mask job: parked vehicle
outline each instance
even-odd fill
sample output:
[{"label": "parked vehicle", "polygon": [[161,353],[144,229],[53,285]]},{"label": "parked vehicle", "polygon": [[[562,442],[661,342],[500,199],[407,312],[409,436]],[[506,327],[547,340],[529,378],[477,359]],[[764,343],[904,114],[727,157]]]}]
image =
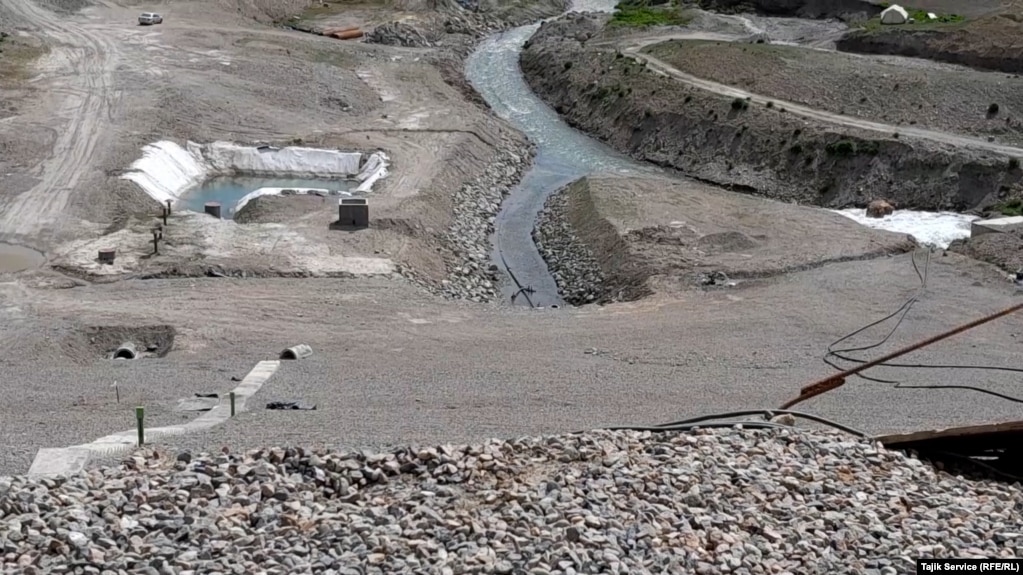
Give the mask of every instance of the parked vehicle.
[{"label": "parked vehicle", "polygon": [[139,25],[149,25],[162,24],[163,20],[162,16],[156,13],[143,13],[138,17]]}]

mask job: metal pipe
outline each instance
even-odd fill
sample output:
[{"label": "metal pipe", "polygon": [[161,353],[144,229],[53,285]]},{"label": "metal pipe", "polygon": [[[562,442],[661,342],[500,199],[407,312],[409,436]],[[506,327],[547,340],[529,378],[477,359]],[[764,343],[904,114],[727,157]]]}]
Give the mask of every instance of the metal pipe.
[{"label": "metal pipe", "polygon": [[788,409],[801,402],[841,386],[845,383],[846,378],[899,357],[960,333],[1023,309],[1023,302],[1009,308],[971,322],[886,355],[879,358],[821,380],[801,389],[799,396],[782,405],[779,409]]}]

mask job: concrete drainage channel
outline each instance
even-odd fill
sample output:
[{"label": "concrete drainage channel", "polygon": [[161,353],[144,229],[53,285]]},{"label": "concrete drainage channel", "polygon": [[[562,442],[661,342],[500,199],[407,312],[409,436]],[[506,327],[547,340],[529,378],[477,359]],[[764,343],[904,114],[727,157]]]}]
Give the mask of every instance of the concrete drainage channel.
[{"label": "concrete drainage channel", "polygon": [[[141,433],[139,429],[124,431],[97,439],[93,442],[64,448],[44,448],[39,450],[27,474],[38,476],[67,476],[83,471],[93,457],[106,457],[126,453],[138,447],[142,438],[144,444],[156,439],[183,435],[208,430],[226,421],[237,414],[248,410],[248,402],[277,371],[282,361],[307,359],[313,355],[313,349],[304,343],[284,349],[280,354],[280,359],[260,361],[226,397],[220,397],[218,402],[195,419],[185,424],[147,429],[140,418]],[[115,359],[135,359],[137,355],[135,344],[127,343],[118,347],[114,354]]]}]

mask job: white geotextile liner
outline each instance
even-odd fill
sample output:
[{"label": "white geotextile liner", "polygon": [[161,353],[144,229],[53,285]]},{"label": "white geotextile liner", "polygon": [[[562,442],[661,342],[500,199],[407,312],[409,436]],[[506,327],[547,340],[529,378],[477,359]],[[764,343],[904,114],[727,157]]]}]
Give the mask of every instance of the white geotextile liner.
[{"label": "white geotextile liner", "polygon": [[[247,147],[228,142],[216,142],[208,144],[187,142],[185,148],[172,141],[161,141],[143,147],[143,157],[134,162],[123,178],[135,182],[151,197],[163,205],[168,201],[177,202],[183,194],[211,177],[241,173],[260,175],[351,178],[360,182],[356,192],[368,192],[376,182],[387,175],[388,157],[382,152],[374,152],[363,162],[363,153],[301,147],[263,148]],[[245,196],[244,202],[260,195],[279,193],[284,188],[264,188]],[[245,204],[240,201],[234,209],[239,209]]]}]

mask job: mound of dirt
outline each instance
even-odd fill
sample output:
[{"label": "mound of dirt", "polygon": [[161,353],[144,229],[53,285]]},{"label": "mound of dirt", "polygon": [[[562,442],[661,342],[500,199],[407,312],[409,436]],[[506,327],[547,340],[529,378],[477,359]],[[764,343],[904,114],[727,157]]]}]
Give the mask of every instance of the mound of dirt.
[{"label": "mound of dirt", "polygon": [[948,250],[981,261],[992,264],[1013,275],[1023,267],[1023,233],[1018,232],[991,233],[954,241],[949,245]]},{"label": "mound of dirt", "polygon": [[881,12],[882,7],[866,0],[698,0],[699,6],[704,9],[727,13],[752,12],[768,16],[795,17],[819,19],[835,18],[845,20],[869,18]]},{"label": "mound of dirt", "polygon": [[[833,212],[751,197],[689,182],[652,178],[590,177],[574,182],[550,196],[533,234],[566,302],[575,305],[635,300],[654,293],[695,289],[708,284],[706,278],[739,279],[761,278],[815,267],[826,263],[876,257],[913,250],[917,244],[905,235],[869,229]],[[812,245],[805,242],[806,237],[816,238]]]},{"label": "mound of dirt", "polygon": [[[691,86],[653,70],[645,62],[590,41],[581,44],[570,26],[560,23],[560,35],[540,34],[523,51],[520,63],[530,87],[572,125],[637,158],[677,169],[704,181],[771,198],[834,208],[863,207],[876,197],[887,197],[906,209],[967,210],[995,204],[1004,190],[1021,179],[1021,171],[1007,168],[1008,159],[899,136],[895,127],[890,134],[859,130],[788,113],[783,106],[728,97]],[[593,27],[583,22],[578,29],[584,33]]]},{"label": "mound of dirt", "polygon": [[258,223],[285,223],[301,218],[310,214],[322,212],[327,204],[337,207],[337,198],[314,194],[262,195],[248,202],[234,216],[234,221],[239,224]]}]

